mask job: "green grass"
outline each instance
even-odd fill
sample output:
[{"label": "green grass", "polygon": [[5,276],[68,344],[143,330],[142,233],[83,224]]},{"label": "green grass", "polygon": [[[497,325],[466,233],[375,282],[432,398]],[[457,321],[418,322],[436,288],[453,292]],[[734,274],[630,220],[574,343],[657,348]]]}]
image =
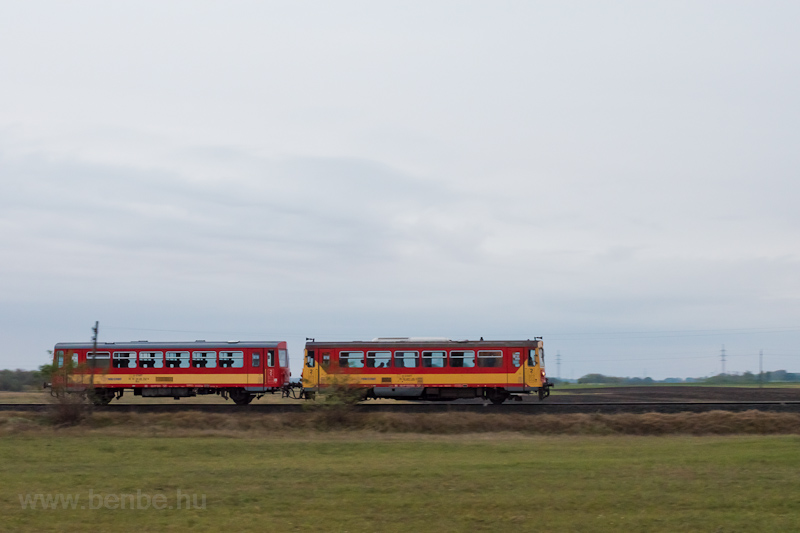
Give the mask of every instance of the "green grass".
[{"label": "green grass", "polygon": [[[370,433],[312,434],[265,438],[183,437],[120,437],[91,433],[73,431],[8,436],[0,440],[0,528],[11,531],[250,531],[620,531],[800,531],[797,513],[800,459],[798,437],[525,437],[513,435],[387,436]],[[20,509],[19,494],[48,493],[81,494],[80,503],[88,503],[88,494],[164,494],[169,505],[174,505],[176,491],[206,495],[205,510]]]}]

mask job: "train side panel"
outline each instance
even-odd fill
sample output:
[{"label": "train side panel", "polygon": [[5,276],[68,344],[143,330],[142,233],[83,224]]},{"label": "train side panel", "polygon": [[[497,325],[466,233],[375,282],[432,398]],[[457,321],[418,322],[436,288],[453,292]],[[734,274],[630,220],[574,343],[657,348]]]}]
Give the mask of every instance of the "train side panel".
[{"label": "train side panel", "polygon": [[548,395],[550,385],[546,379],[541,362],[543,355],[541,340],[527,341],[421,342],[405,341],[358,343],[307,343],[303,375],[303,385],[311,393],[336,384],[365,389],[366,397],[389,397],[427,399],[431,400],[482,397],[495,401],[503,401],[513,393],[522,394],[538,393],[542,398]]},{"label": "train side panel", "polygon": [[[238,403],[249,403],[254,395],[280,390],[289,384],[289,362],[286,342],[239,342],[218,343],[199,341],[188,343],[149,343],[144,341],[132,343],[98,343],[96,350],[89,343],[61,343],[56,345],[54,352],[54,365],[58,369],[71,367],[68,389],[76,391],[89,388],[101,391],[104,398],[120,397],[123,390],[129,389],[141,396],[183,397],[201,394],[229,394]],[[58,370],[53,382],[59,386],[59,374]],[[67,377],[65,371],[60,381]]]}]

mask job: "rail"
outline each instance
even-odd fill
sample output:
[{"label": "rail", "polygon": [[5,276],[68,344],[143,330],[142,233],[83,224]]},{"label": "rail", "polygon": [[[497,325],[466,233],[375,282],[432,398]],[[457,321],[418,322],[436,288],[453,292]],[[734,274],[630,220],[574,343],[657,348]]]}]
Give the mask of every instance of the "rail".
[{"label": "rail", "polygon": [[[604,402],[600,403],[514,402],[498,405],[487,403],[459,403],[427,402],[395,404],[367,402],[354,406],[355,411],[367,413],[420,413],[469,412],[492,414],[526,414],[530,415],[545,414],[592,413],[604,414],[627,413],[671,413],[721,411],[740,412],[752,410],[776,412],[800,412],[800,401],[753,401],[747,402],[725,401],[719,402],[691,401],[687,402]],[[232,413],[236,412],[259,413],[300,413],[309,411],[309,404],[254,403],[249,405],[239,406],[232,404],[195,404],[186,402],[178,404],[113,404],[93,407],[96,412],[111,413],[162,413],[187,411],[213,413]],[[44,412],[54,405],[45,403],[30,404],[0,404],[0,411],[31,412]]]}]

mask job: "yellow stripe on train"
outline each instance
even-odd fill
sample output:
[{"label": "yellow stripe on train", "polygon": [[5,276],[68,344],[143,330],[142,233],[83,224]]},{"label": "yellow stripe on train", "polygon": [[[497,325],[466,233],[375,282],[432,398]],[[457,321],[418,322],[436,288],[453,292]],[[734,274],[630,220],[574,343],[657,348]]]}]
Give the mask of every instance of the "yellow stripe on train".
[{"label": "yellow stripe on train", "polygon": [[73,376],[70,380],[74,383],[91,384],[95,386],[112,386],[116,385],[129,386],[183,386],[200,387],[208,385],[229,384],[253,385],[264,383],[264,376],[260,374],[109,374],[95,374],[94,377],[85,374]]},{"label": "yellow stripe on train", "polygon": [[[394,374],[372,374],[348,373],[334,374],[328,373],[323,369],[319,367],[319,380],[321,385],[327,385],[339,381],[344,381],[352,385],[373,386],[442,386],[489,385],[493,386],[502,385],[523,385],[524,368],[521,367],[513,373],[498,372],[492,373],[452,373],[442,374],[420,373]],[[541,386],[540,374],[536,368],[537,379],[532,383],[528,379],[528,386]]]}]

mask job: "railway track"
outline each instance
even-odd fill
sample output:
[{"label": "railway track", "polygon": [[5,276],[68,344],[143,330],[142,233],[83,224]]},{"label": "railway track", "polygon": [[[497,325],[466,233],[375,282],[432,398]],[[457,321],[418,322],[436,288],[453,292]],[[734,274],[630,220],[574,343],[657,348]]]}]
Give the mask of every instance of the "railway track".
[{"label": "railway track", "polygon": [[[800,401],[777,401],[721,402],[694,401],[690,402],[603,402],[569,403],[547,402],[537,403],[515,402],[498,405],[478,403],[420,403],[406,404],[366,403],[355,406],[355,410],[366,413],[426,413],[471,412],[489,414],[523,414],[527,415],[546,414],[593,413],[609,414],[624,413],[671,413],[721,411],[740,412],[752,410],[775,412],[800,412]],[[94,408],[97,412],[110,413],[169,413],[189,411],[211,413],[306,413],[314,404],[253,404],[245,406],[238,406],[231,404],[183,404],[113,404]],[[0,411],[31,412],[45,412],[52,404],[0,404]]]}]

